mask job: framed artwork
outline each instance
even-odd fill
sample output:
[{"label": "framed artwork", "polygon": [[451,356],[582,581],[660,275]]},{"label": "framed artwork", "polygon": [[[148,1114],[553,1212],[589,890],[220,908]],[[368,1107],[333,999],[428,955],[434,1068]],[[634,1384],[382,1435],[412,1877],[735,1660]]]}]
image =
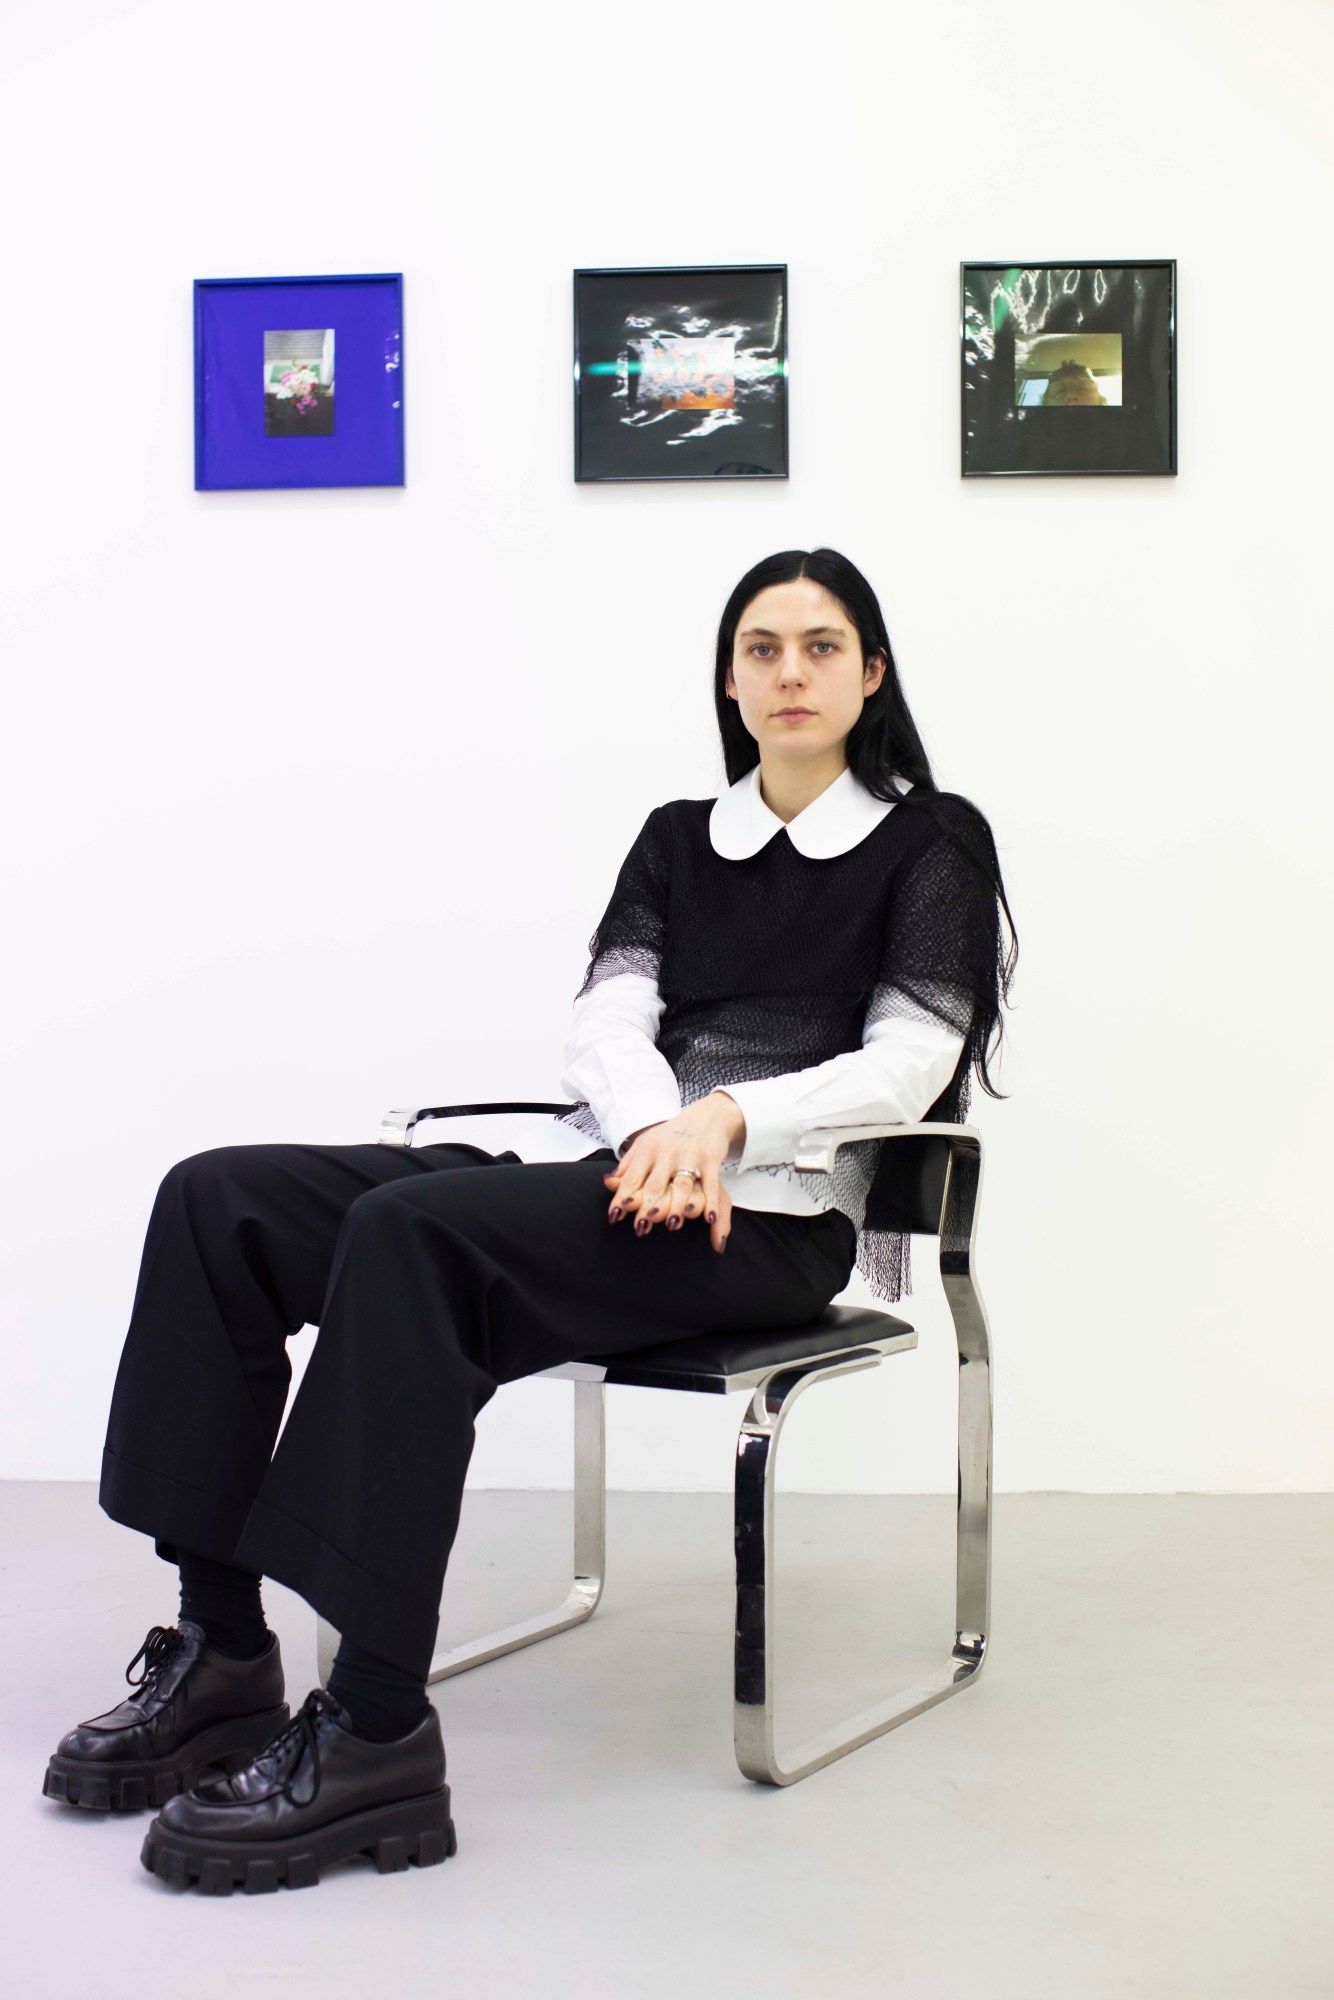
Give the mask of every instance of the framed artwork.
[{"label": "framed artwork", "polygon": [[788,477],[786,265],[579,269],[574,272],[575,480],[585,481]]},{"label": "framed artwork", "polygon": [[195,489],[404,485],[402,275],[390,274],[196,280],[194,286],[195,396]]},{"label": "framed artwork", "polygon": [[1137,263],[962,263],[960,286],[962,475],[1039,475],[1098,473],[1176,474],[1176,260],[1151,260]]}]

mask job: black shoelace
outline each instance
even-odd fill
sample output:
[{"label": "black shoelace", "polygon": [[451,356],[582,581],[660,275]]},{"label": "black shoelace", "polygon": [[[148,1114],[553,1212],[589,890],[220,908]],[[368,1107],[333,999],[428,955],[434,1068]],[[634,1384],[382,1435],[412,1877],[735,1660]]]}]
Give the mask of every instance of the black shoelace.
[{"label": "black shoelace", "polygon": [[[125,1678],[138,1694],[151,1694],[155,1689],[158,1675],[179,1650],[185,1638],[175,1627],[167,1628],[156,1625],[151,1627],[142,1645],[125,1669]],[[131,1671],[140,1659],[144,1659],[144,1671],[136,1681]]]},{"label": "black shoelace", "polygon": [[[322,1685],[311,1690],[300,1708],[268,1741],[252,1758],[252,1766],[270,1765],[284,1795],[294,1805],[310,1805],[318,1795],[321,1779],[317,1726],[320,1714],[335,1714],[342,1705]],[[314,1773],[311,1792],[306,1800],[297,1801],[291,1784],[308,1748]]]}]

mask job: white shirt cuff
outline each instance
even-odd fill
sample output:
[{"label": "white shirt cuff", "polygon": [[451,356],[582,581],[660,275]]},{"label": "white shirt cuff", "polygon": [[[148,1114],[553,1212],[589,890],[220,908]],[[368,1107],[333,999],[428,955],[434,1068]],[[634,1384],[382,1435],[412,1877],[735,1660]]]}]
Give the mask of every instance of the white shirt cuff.
[{"label": "white shirt cuff", "polygon": [[628,1137],[642,1126],[671,1118],[680,1110],[680,1093],[672,1068],[656,1045],[656,1031],[665,1005],[654,980],[644,975],[618,974],[598,982],[577,1002],[565,1051],[561,1088],[572,1099],[590,1103],[605,1139],[618,1153]]},{"label": "white shirt cuff", "polygon": [[952,1077],[966,1038],[942,1026],[891,1017],[873,1025],[861,1050],[847,1052],[804,1070],[755,1081],[719,1085],[738,1103],[747,1122],[742,1147],[736,1161],[738,1171],[757,1165],[791,1163],[800,1140],[810,1131],[824,1127],[910,1123],[919,1120]]}]

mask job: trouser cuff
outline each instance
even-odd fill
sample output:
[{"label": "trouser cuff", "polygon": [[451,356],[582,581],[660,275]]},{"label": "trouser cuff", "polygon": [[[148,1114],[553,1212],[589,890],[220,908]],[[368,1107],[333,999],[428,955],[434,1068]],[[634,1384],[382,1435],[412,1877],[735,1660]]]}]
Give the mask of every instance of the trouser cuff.
[{"label": "trouser cuff", "polygon": [[248,1508],[213,1492],[189,1486],[159,1472],[133,1463],[104,1448],[98,1503],[111,1519],[154,1537],[156,1553],[166,1561],[176,1563],[179,1548],[231,1564],[235,1541],[244,1525]]},{"label": "trouser cuff", "polygon": [[319,1536],[313,1529],[260,1499],[253,1504],[230,1561],[274,1579],[299,1593],[318,1615],[351,1639],[425,1682],[433,1659],[439,1620],[439,1604],[415,1598],[363,1568]]}]

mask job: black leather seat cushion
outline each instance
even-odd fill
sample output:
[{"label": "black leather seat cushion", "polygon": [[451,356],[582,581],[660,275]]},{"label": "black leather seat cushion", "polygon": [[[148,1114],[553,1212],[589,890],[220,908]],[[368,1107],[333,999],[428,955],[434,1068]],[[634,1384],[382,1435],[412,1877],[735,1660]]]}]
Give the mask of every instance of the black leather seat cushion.
[{"label": "black leather seat cushion", "polygon": [[699,1333],[689,1337],[614,1354],[589,1354],[579,1358],[606,1368],[607,1383],[725,1393],[729,1376],[746,1374],[760,1368],[787,1365],[913,1330],[910,1323],[877,1309],[830,1305],[816,1320],[799,1327],[742,1332]]}]

